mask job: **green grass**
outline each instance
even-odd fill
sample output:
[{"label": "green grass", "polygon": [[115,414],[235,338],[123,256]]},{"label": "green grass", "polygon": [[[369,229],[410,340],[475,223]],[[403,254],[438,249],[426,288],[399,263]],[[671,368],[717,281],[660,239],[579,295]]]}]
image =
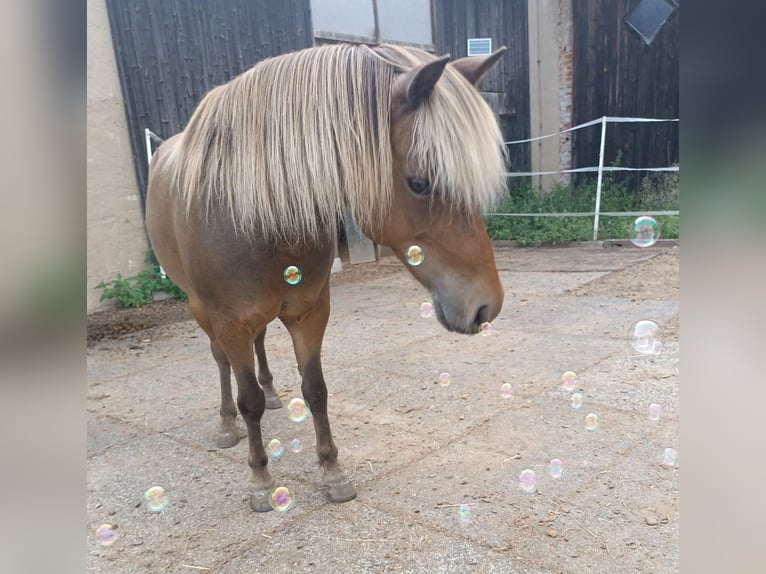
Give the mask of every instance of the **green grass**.
[{"label": "green grass", "polygon": [[[485,219],[490,238],[500,240],[515,240],[522,246],[547,244],[552,245],[593,240],[593,217],[508,217],[487,215]],[[508,196],[499,202],[492,211],[496,213],[546,213],[591,212],[595,210],[596,184],[595,179],[577,187],[571,185],[555,185],[549,192],[543,192],[528,185],[517,185],[510,190]],[[603,177],[600,212],[678,210],[678,172],[652,174],[643,178],[639,190],[631,194],[623,184],[615,181],[608,175]],[[600,215],[598,239],[627,239],[635,216],[606,216]],[[661,230],[661,239],[679,238],[679,216],[655,216]]]},{"label": "green grass", "polygon": [[119,273],[115,279],[99,283],[96,288],[103,290],[100,301],[113,299],[118,308],[139,307],[153,302],[154,293],[165,292],[182,301],[186,301],[186,294],[167,277],[163,278],[158,264],[154,262],[151,252],[147,252],[146,261],[148,267],[132,277],[123,278]]}]

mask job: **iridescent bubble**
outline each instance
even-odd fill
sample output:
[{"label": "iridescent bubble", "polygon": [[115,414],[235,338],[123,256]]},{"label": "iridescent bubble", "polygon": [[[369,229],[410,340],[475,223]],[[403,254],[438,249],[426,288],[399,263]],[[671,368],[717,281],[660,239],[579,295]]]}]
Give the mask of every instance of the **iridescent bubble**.
[{"label": "iridescent bubble", "polygon": [[585,426],[586,430],[591,431],[595,431],[598,426],[598,416],[593,413],[589,413],[585,418]]},{"label": "iridescent bubble", "polygon": [[512,385],[509,383],[503,383],[500,387],[500,393],[502,397],[507,399],[512,397]]},{"label": "iridescent bubble", "polygon": [[147,508],[152,512],[160,512],[166,508],[168,504],[168,498],[163,487],[159,486],[153,486],[144,493],[144,498],[147,504]]},{"label": "iridescent bubble", "polygon": [[275,437],[268,442],[266,450],[269,457],[274,460],[278,459],[282,456],[284,452],[284,448],[280,440]]},{"label": "iridescent bubble", "polygon": [[299,438],[294,438],[289,442],[290,449],[293,453],[297,453],[301,452],[302,448],[302,444]]},{"label": "iridescent bubble", "polygon": [[296,285],[300,283],[302,279],[302,271],[296,266],[292,265],[285,268],[283,272],[283,277],[285,282],[290,285]]},{"label": "iridescent bubble", "polygon": [[562,374],[561,380],[562,382],[562,388],[565,390],[570,391],[574,389],[577,383],[577,375],[572,371],[567,371]]},{"label": "iridescent bubble", "polygon": [[284,486],[273,488],[269,498],[269,502],[272,508],[277,511],[284,512],[290,509],[294,504],[294,499],[292,494],[288,488]]},{"label": "iridescent bubble", "polygon": [[451,378],[449,373],[447,372],[442,372],[439,376],[439,383],[440,385],[445,387],[450,385],[450,382]]},{"label": "iridescent bubble", "polygon": [[678,453],[675,449],[671,448],[666,448],[663,453],[662,463],[667,466],[674,466],[676,463]]},{"label": "iridescent bubble", "polygon": [[433,313],[433,306],[431,302],[422,302],[419,309],[421,317],[426,318],[430,318]]},{"label": "iridescent bubble", "polygon": [[647,216],[640,216],[632,224],[630,230],[630,239],[633,244],[639,247],[648,247],[654,245],[660,237],[661,233],[659,223],[653,217]]},{"label": "iridescent bubble", "polygon": [[412,245],[407,249],[406,254],[406,259],[408,264],[412,266],[418,266],[422,263],[424,259],[424,255],[422,250],[420,246],[416,245]]},{"label": "iridescent bubble", "polygon": [[104,546],[109,546],[113,544],[116,539],[116,534],[114,531],[114,527],[110,524],[103,524],[96,529],[95,533],[97,542]]},{"label": "iridescent bubble", "polygon": [[651,403],[648,408],[648,412],[650,420],[654,421],[658,421],[661,415],[661,406],[655,403]]},{"label": "iridescent bubble", "polygon": [[458,509],[458,520],[463,524],[468,524],[471,520],[471,506],[468,504],[461,504]]},{"label": "iridescent bubble", "polygon": [[480,324],[479,328],[479,332],[482,336],[486,337],[490,335],[491,333],[492,327],[491,323],[488,322],[484,322]]},{"label": "iridescent bubble", "polygon": [[642,320],[633,324],[628,332],[628,336],[631,346],[639,353],[646,355],[658,354],[661,350],[662,346],[661,342],[656,339],[659,332],[659,328],[657,324],[652,321],[646,320]]},{"label": "iridescent bubble", "polygon": [[572,408],[576,409],[580,409],[583,403],[583,394],[580,392],[576,392],[571,395],[571,404]]},{"label": "iridescent bubble", "polygon": [[296,397],[289,401],[287,408],[289,418],[294,422],[299,423],[305,421],[308,416],[309,412],[308,406],[302,398]]},{"label": "iridescent bubble", "polygon": [[536,474],[534,470],[530,469],[524,469],[519,476],[519,484],[520,488],[526,492],[533,492],[535,488],[536,480]]},{"label": "iridescent bubble", "polygon": [[561,477],[563,473],[563,462],[557,458],[553,458],[549,464],[549,474],[552,478],[557,479]]}]

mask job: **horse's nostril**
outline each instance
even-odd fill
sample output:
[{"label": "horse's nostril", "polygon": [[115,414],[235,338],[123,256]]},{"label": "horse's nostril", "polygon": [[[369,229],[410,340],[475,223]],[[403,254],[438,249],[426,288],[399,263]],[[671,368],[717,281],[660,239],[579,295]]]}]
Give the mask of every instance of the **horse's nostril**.
[{"label": "horse's nostril", "polygon": [[487,321],[488,317],[488,305],[484,305],[479,308],[474,320],[474,324],[477,328],[483,323]]}]

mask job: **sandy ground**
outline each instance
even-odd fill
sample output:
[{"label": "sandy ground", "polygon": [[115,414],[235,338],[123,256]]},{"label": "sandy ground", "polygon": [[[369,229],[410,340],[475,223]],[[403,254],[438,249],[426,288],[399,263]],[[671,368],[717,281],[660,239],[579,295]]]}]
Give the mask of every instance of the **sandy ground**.
[{"label": "sandy ground", "polygon": [[[330,393],[329,410],[341,462],[352,475],[360,495],[352,502],[336,506],[326,500],[313,450],[315,444],[311,422],[293,423],[284,409],[264,414],[264,438],[301,439],[302,452],[287,451],[269,466],[278,483],[288,487],[296,503],[288,512],[252,513],[248,506],[247,441],[225,451],[214,448],[218,403],[217,371],[202,330],[178,313],[155,327],[112,338],[93,339],[88,350],[88,462],[87,466],[89,571],[99,573],[408,572],[609,573],[678,572],[679,458],[671,466],[663,463],[665,448],[678,448],[678,247],[635,248],[583,246],[552,249],[523,249],[497,244],[497,263],[506,292],[505,306],[488,337],[452,335],[417,312],[427,295],[397,262],[387,259],[373,268],[355,268],[333,280],[333,310],[324,346],[323,365]],[[299,394],[299,382],[288,334],[275,322],[266,337],[270,363],[283,403]],[[662,352],[648,356],[635,353],[626,337],[631,324],[646,318],[659,324]],[[162,512],[149,512],[143,494],[154,484],[164,487],[169,502]],[[583,404],[578,410],[571,406],[571,392],[561,389],[561,374],[575,370]],[[116,537],[110,546],[100,544],[95,533],[101,524],[111,524]],[[530,493],[519,487],[519,474],[527,468],[535,472],[536,484]],[[564,462],[560,479],[549,475],[552,458]],[[590,412],[598,416],[597,430],[586,431],[585,418]],[[653,402],[662,409],[657,421],[647,411]],[[449,386],[439,385],[439,372],[451,374]],[[505,382],[513,389],[508,399],[499,390]]]}]

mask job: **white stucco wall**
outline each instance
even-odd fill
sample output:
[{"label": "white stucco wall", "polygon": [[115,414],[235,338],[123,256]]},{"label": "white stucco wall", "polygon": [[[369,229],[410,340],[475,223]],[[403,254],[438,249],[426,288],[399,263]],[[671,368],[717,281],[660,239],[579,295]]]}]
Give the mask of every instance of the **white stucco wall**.
[{"label": "white stucco wall", "polygon": [[[530,90],[530,119],[531,137],[553,134],[572,126],[572,0],[540,0],[529,3],[528,11]],[[571,133],[559,137],[553,137],[531,143],[531,171],[550,171],[571,167]],[[547,188],[560,178],[554,175],[533,177],[535,184]],[[563,177],[564,182],[569,178]]]},{"label": "white stucco wall", "polygon": [[114,278],[118,272],[125,276],[137,273],[143,266],[148,245],[145,235],[120,86],[110,31],[105,0],[89,0],[87,6],[88,26],[87,161],[88,172],[87,185],[87,284],[88,288],[87,307],[89,313],[107,304],[98,302],[102,291],[94,289],[100,281]]}]

